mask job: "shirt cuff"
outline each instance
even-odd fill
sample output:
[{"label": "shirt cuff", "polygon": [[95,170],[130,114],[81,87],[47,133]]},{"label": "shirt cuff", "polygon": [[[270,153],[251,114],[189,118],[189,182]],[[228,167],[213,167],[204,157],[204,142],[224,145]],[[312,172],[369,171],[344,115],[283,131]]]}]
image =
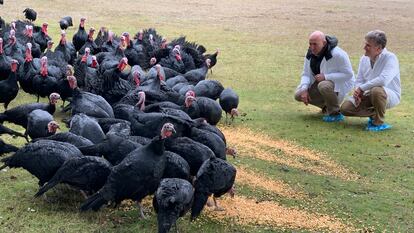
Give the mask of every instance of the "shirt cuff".
[{"label": "shirt cuff", "polygon": [[309,89],[309,85],[307,84],[304,84],[300,85],[299,89],[302,91],[307,90]]},{"label": "shirt cuff", "polygon": [[364,85],[360,85],[359,88],[363,91],[365,91],[369,89],[369,86],[366,84],[362,84]]}]

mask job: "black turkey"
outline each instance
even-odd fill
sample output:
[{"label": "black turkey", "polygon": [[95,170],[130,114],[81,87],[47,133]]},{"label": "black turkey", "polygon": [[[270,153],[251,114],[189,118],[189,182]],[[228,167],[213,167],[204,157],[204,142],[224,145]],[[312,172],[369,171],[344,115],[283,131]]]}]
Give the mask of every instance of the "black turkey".
[{"label": "black turkey", "polygon": [[36,92],[37,96],[37,102],[39,102],[39,97],[44,97],[48,96],[52,93],[57,91],[58,82],[58,78],[49,74],[48,67],[48,58],[45,56],[41,58],[41,62],[40,73],[33,77],[33,90]]},{"label": "black turkey", "polygon": [[28,121],[28,117],[31,112],[37,109],[43,110],[48,112],[49,114],[53,115],[56,109],[56,104],[59,99],[60,99],[60,95],[56,93],[52,93],[51,95],[50,93],[49,99],[50,99],[48,104],[44,103],[32,103],[20,105],[14,108],[8,110],[3,113],[0,113],[0,123],[7,121],[21,126],[25,128],[27,128]]},{"label": "black turkey", "polygon": [[200,168],[204,162],[212,157],[214,157],[214,153],[206,146],[189,138],[185,137],[179,137],[177,138],[169,138],[165,143],[167,151],[171,151],[177,154],[186,160],[190,167],[190,175],[195,176]]},{"label": "black turkey", "polygon": [[88,92],[84,92],[80,90],[77,86],[77,82],[75,76],[68,76],[67,78],[70,86],[73,90],[73,95],[71,103],[72,115],[79,113],[83,113],[87,115],[92,117],[103,118],[113,118],[114,114],[113,110],[110,104],[102,97]]},{"label": "black turkey", "polygon": [[[133,151],[119,164],[113,167],[111,174],[110,174],[104,187],[95,194],[86,200],[87,201],[81,205],[81,211],[85,211],[90,209],[97,210],[104,204],[110,201],[118,204],[125,199],[131,199],[140,203],[143,198],[155,192],[161,180],[165,166],[166,159],[165,154],[164,140],[172,135],[174,131],[174,126],[167,122],[162,128],[160,135],[156,137],[148,144]],[[141,216],[144,217],[141,207]]]},{"label": "black turkey", "polygon": [[41,140],[34,143],[30,143],[20,149],[15,153],[9,157],[0,160],[5,164],[0,167],[0,170],[6,167],[15,168],[23,167],[23,168],[39,179],[39,187],[50,180],[65,161],[70,158],[83,156],[81,152],[74,146],[68,143],[45,140]]},{"label": "black turkey", "polygon": [[43,186],[39,190],[35,195],[35,197],[41,196],[43,194],[60,183],[68,184],[82,191],[87,194],[92,194],[99,190],[105,183],[107,178],[111,171],[111,164],[103,158],[91,156],[83,156],[81,157],[76,157],[70,158],[59,168],[51,179]]},{"label": "black turkey", "polygon": [[153,205],[157,215],[158,229],[158,233],[168,233],[172,225],[175,225],[178,218],[184,216],[188,211],[191,207],[194,193],[192,185],[186,180],[174,178],[170,178],[162,180],[154,196],[153,201]]},{"label": "black turkey", "polygon": [[166,159],[167,157],[166,165],[163,176],[163,178],[178,178],[186,180],[191,181],[190,177],[191,177],[190,171],[190,167],[186,160],[182,157],[175,153],[170,151],[166,151]]},{"label": "black turkey", "polygon": [[1,138],[0,140],[0,156],[2,156],[4,154],[17,151],[19,148],[16,147],[12,145],[5,143]]},{"label": "black turkey", "polygon": [[65,30],[69,27],[73,26],[72,19],[70,16],[65,16],[67,17],[63,17],[59,22],[60,28],[63,30]]},{"label": "black turkey", "polygon": [[98,156],[102,156],[106,159],[113,165],[117,165],[122,162],[123,159],[132,151],[142,146],[142,145],[131,140],[128,140],[124,135],[120,135],[116,133],[107,134],[106,139],[94,145],[91,145],[79,148],[83,152],[81,153],[91,155]]},{"label": "black turkey", "polygon": [[196,84],[201,81],[206,79],[207,73],[208,73],[208,69],[210,66],[210,61],[211,60],[207,59],[204,64],[201,68],[195,69],[188,71],[184,74],[183,75],[187,80],[189,82],[193,84]]},{"label": "black turkey", "polygon": [[193,119],[199,118],[203,118],[209,123],[212,125],[215,125],[220,121],[222,113],[222,110],[218,102],[209,98],[205,97],[197,97],[195,102],[191,102],[191,106],[187,107],[185,110],[189,116]]},{"label": "black turkey", "polygon": [[0,124],[0,135],[7,134],[12,135],[14,137],[21,136],[19,137],[24,137],[26,136],[18,132],[13,130],[6,127],[2,124]]},{"label": "black turkey", "polygon": [[74,115],[70,122],[70,132],[88,139],[94,144],[102,142],[105,138],[105,135],[97,121],[95,119],[88,116],[82,113]]},{"label": "black turkey", "polygon": [[195,141],[199,142],[208,147],[213,151],[216,157],[221,159],[226,160],[226,145],[222,139],[219,136],[212,132],[205,130],[199,129],[195,127],[191,127],[191,134],[189,137]]},{"label": "black turkey", "polygon": [[30,136],[32,139],[46,137],[50,136],[56,133],[57,129],[59,128],[59,124],[55,121],[53,120],[53,116],[49,113],[46,111],[38,109],[37,109],[28,114],[28,121],[26,129],[25,134],[26,135]]},{"label": "black turkey", "polygon": [[60,132],[62,133],[57,133],[53,135],[47,137],[31,140],[34,142],[40,140],[48,140],[64,142],[70,143],[78,148],[82,147],[87,146],[93,145],[93,143],[88,139],[82,136],[80,136],[70,132]]},{"label": "black turkey", "polygon": [[211,73],[212,73],[212,67],[214,67],[216,65],[217,61],[217,57],[220,51],[218,50],[220,49],[216,49],[216,52],[212,54],[205,54],[204,57],[206,59],[210,59],[210,64],[209,68]]},{"label": "black turkey", "polygon": [[48,23],[44,22],[46,23],[43,23],[40,31],[34,33],[34,38],[35,42],[39,44],[42,52],[44,52],[47,47],[47,42],[52,40],[52,39],[48,34],[48,30],[47,32],[48,27]]},{"label": "black turkey", "polygon": [[219,103],[226,115],[226,124],[228,120],[228,114],[230,114],[231,121],[233,122],[235,116],[238,116],[239,112],[238,113],[239,96],[230,88],[226,88],[228,89],[223,90],[219,98]]},{"label": "black turkey", "polygon": [[25,15],[26,19],[27,19],[32,22],[36,20],[37,16],[37,12],[34,10],[30,8],[27,8],[22,12],[26,14]]},{"label": "black turkey", "polygon": [[84,25],[86,20],[87,19],[82,17],[80,20],[80,22],[78,30],[73,36],[72,41],[76,51],[79,51],[88,39],[88,36],[85,30]]},{"label": "black turkey", "polygon": [[17,75],[18,61],[13,59],[11,62],[11,71],[7,79],[5,80],[0,81],[0,103],[4,103],[4,108],[7,110],[9,103],[16,98],[19,88],[18,84],[17,83]]},{"label": "black turkey", "polygon": [[223,85],[218,81],[216,80],[202,80],[195,85],[194,90],[196,96],[202,96],[210,98],[214,100],[217,100],[220,96],[222,92],[224,89]]},{"label": "black turkey", "polygon": [[214,203],[217,210],[222,209],[218,206],[215,198],[219,197],[226,193],[230,193],[231,197],[234,195],[234,191],[233,186],[235,180],[236,174],[236,168],[226,161],[213,157],[204,163],[197,174],[194,186],[195,190],[194,197],[194,201],[192,207],[191,215],[191,219],[193,220],[198,217],[207,202],[208,198],[211,194],[214,194]]},{"label": "black turkey", "polygon": [[4,49],[3,40],[0,36],[0,80],[3,80],[7,78],[11,72],[11,64],[12,58],[11,58],[5,54]]}]

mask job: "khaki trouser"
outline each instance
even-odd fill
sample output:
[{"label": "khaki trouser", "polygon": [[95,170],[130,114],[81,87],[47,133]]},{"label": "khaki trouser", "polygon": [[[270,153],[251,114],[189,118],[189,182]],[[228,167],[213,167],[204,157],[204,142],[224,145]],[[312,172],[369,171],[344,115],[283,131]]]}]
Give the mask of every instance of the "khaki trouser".
[{"label": "khaki trouser", "polygon": [[[326,113],[328,114],[335,113],[339,112],[340,106],[339,108],[338,94],[334,90],[334,83],[329,80],[325,80],[318,83],[316,82],[312,84],[308,91],[310,99],[309,103],[322,109],[326,108]],[[302,90],[298,89],[295,93],[295,100],[302,102],[301,97]]]},{"label": "khaki trouser", "polygon": [[340,110],[344,115],[349,116],[368,117],[372,117],[374,121],[372,122],[376,125],[383,124],[384,122],[384,117],[386,109],[387,100],[387,96],[385,91],[383,87],[373,87],[368,93],[368,95],[364,96],[361,102],[358,107],[355,107],[353,103],[348,100],[343,103]]}]

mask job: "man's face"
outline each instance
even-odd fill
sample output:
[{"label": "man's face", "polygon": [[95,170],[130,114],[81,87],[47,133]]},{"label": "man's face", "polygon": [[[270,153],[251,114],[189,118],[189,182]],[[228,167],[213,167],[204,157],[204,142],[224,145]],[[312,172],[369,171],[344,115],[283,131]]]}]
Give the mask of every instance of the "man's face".
[{"label": "man's face", "polygon": [[309,48],[312,54],[315,55],[319,55],[324,47],[326,42],[324,42],[322,38],[318,37],[311,37],[309,40]]},{"label": "man's face", "polygon": [[364,48],[365,52],[365,56],[367,56],[373,59],[380,54],[382,50],[380,46],[375,43],[374,41],[370,40],[366,40],[365,43]]}]

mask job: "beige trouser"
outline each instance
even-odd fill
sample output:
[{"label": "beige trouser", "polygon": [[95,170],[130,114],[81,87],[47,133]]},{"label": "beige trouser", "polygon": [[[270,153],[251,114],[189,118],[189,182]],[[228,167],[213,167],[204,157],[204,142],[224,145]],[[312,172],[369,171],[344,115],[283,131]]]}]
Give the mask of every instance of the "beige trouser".
[{"label": "beige trouser", "polygon": [[[340,106],[339,108],[338,96],[334,89],[334,83],[329,80],[325,80],[318,83],[316,82],[312,84],[308,91],[310,99],[309,103],[322,109],[326,108],[326,113],[328,114],[335,113],[339,112]],[[302,101],[300,96],[302,92],[299,88],[295,94],[295,100],[302,102]]]},{"label": "beige trouser", "polygon": [[375,125],[384,124],[384,117],[386,109],[387,100],[387,96],[385,91],[383,87],[374,87],[370,90],[368,95],[363,97],[361,102],[358,107],[355,107],[353,103],[348,100],[343,103],[340,110],[344,115],[349,116],[368,117],[372,117]]}]

